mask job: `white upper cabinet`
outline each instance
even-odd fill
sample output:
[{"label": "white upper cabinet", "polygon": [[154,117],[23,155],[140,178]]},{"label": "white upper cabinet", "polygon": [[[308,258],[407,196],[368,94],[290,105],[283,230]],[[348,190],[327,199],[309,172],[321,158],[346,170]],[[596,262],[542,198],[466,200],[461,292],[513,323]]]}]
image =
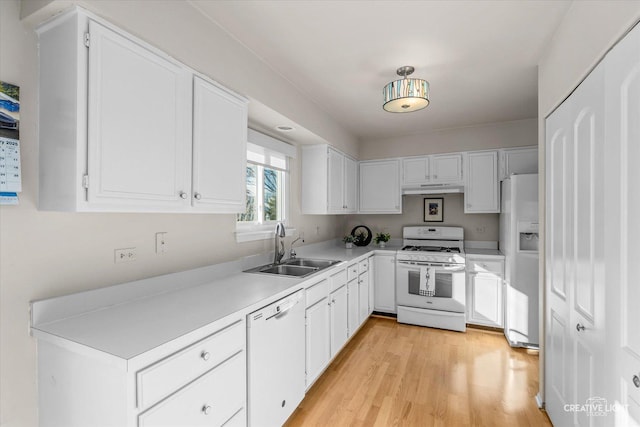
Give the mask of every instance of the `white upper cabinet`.
[{"label": "white upper cabinet", "polygon": [[403,177],[402,182],[403,186],[419,185],[430,181],[429,172],[430,174],[429,165],[429,156],[425,156],[421,157],[406,158],[402,160],[402,165]]},{"label": "white upper cabinet", "polygon": [[406,158],[402,159],[402,185],[406,187],[428,184],[455,183],[462,183],[463,176],[462,169],[462,159],[463,155],[460,153],[449,154],[414,157]]},{"label": "white upper cabinet", "polygon": [[341,213],[345,208],[344,194],[345,180],[345,158],[343,154],[329,147],[327,156],[328,166],[328,207],[327,209],[329,213]]},{"label": "white upper cabinet", "polygon": [[45,210],[135,212],[241,212],[244,206],[244,178],[246,150],[247,103],[245,99],[197,78],[194,88],[194,71],[158,50],[81,10],[73,10],[39,27],[40,91],[40,194],[39,208]]},{"label": "white upper cabinet", "polygon": [[191,126],[191,73],[179,65],[152,52],[140,45],[93,21],[89,21],[90,46],[89,50],[88,85],[88,201],[92,204],[109,204],[132,207],[151,203],[157,206],[182,207],[189,205],[189,199],[181,199],[181,194],[190,194]]},{"label": "white upper cabinet", "polygon": [[302,146],[302,163],[301,167],[302,183],[302,214],[343,214],[356,212],[357,190],[357,162],[344,154],[325,144]]},{"label": "white upper cabinet", "polygon": [[447,154],[443,155],[435,155],[431,156],[431,182],[435,184],[442,183],[462,183],[463,176],[462,169],[462,154]]},{"label": "white upper cabinet", "polygon": [[245,179],[246,169],[247,105],[245,101],[228,93],[224,89],[196,76],[193,85],[194,96],[193,145],[193,184],[192,195],[194,207],[208,211],[236,213],[246,210],[245,204],[246,186]]},{"label": "white upper cabinet", "polygon": [[498,178],[498,151],[482,151],[480,152],[471,152],[467,153],[465,190],[464,195],[464,213],[500,213],[499,183]]},{"label": "white upper cabinet", "polygon": [[537,147],[527,147],[525,148],[517,148],[501,150],[500,157],[500,180],[504,180],[513,174],[534,174],[538,173],[538,151]]},{"label": "white upper cabinet", "polygon": [[345,213],[357,213],[357,201],[358,162],[350,158],[345,156],[345,166],[344,170],[345,178],[344,196],[345,204]]},{"label": "white upper cabinet", "polygon": [[392,160],[370,161],[360,162],[359,189],[359,194],[360,198],[359,209],[359,213],[402,213],[400,182],[400,162],[397,158]]}]

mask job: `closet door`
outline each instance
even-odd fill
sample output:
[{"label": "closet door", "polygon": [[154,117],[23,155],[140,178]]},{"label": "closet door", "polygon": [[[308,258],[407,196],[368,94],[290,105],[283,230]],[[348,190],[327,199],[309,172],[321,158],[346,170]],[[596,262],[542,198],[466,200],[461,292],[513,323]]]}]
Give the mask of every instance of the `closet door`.
[{"label": "closet door", "polygon": [[638,243],[640,238],[640,191],[637,186],[640,181],[640,92],[640,28],[635,28],[611,50],[605,62],[606,70],[606,121],[607,145],[605,154],[606,168],[605,184],[607,191],[605,195],[606,232],[607,304],[607,377],[612,397],[608,403],[617,402],[623,410],[615,412],[616,426],[640,426],[640,334],[638,330],[640,323],[640,286],[635,276],[640,258],[640,247]]},{"label": "closet door", "polygon": [[574,280],[572,266],[574,257],[573,220],[573,145],[570,122],[570,109],[571,99],[568,99],[546,119],[546,271],[545,290],[546,298],[545,321],[546,326],[545,349],[545,389],[546,411],[555,425],[572,425],[571,414],[563,410],[564,405],[572,402],[573,371],[570,367],[570,356],[572,349],[569,312],[570,308],[569,291]]},{"label": "closet door", "polygon": [[547,411],[555,425],[577,425],[585,426],[600,425],[604,420],[585,411],[570,412],[564,409],[566,404],[588,405],[593,398],[606,396],[603,369],[605,356],[604,277],[604,104],[604,68],[601,64],[585,80],[557,111],[547,119],[547,307],[546,311],[547,331],[546,341],[547,355],[546,379],[547,395]]}]

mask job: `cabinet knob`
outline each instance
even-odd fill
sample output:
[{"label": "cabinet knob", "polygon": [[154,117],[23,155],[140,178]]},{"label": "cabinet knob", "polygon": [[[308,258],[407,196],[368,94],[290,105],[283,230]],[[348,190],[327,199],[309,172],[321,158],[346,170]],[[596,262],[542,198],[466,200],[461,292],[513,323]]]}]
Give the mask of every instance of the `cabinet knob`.
[{"label": "cabinet knob", "polygon": [[202,198],[201,194],[196,192],[194,195],[194,197],[196,200],[200,200]]},{"label": "cabinet knob", "polygon": [[576,329],[578,332],[583,331],[587,328],[579,323],[577,323],[576,328]]},{"label": "cabinet knob", "polygon": [[209,415],[211,412],[211,406],[205,404],[202,408],[202,413],[205,415]]},{"label": "cabinet knob", "polygon": [[208,361],[210,358],[210,353],[206,351],[203,351],[200,356],[204,361]]},{"label": "cabinet knob", "polygon": [[187,199],[188,195],[184,192],[182,190],[179,194],[179,197],[182,199]]},{"label": "cabinet knob", "polygon": [[635,387],[640,388],[640,377],[638,375],[634,375],[632,380]]},{"label": "cabinet knob", "polygon": [[334,299],[332,299],[332,303],[334,303],[335,305],[336,300]]}]

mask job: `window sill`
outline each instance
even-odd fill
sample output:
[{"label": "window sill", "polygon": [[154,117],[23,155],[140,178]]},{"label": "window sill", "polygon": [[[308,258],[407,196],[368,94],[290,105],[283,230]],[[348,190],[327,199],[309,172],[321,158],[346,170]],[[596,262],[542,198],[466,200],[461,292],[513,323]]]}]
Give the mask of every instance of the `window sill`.
[{"label": "window sill", "polygon": [[[241,243],[253,241],[262,240],[273,239],[275,231],[270,227],[269,229],[259,228],[253,229],[239,230],[235,232],[236,243]],[[287,236],[293,235],[296,231],[296,229],[292,227],[285,227],[285,232]]]}]

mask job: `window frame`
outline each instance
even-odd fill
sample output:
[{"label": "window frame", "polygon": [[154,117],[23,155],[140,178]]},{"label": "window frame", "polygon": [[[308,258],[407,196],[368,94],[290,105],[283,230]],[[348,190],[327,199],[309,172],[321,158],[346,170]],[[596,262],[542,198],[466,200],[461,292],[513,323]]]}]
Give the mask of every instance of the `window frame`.
[{"label": "window frame", "polygon": [[[256,166],[256,221],[238,221],[238,216],[236,216],[236,229],[235,233],[237,243],[243,242],[268,239],[273,237],[274,229],[277,222],[282,222],[285,226],[287,234],[295,232],[295,229],[291,227],[290,218],[290,213],[291,209],[290,202],[290,157],[285,153],[281,153],[276,150],[270,150],[281,155],[285,160],[285,169],[254,161],[247,160],[245,167],[252,165]],[[279,204],[279,212],[281,219],[264,221],[264,172],[265,168],[277,171],[281,173],[281,184],[278,189]]]}]

